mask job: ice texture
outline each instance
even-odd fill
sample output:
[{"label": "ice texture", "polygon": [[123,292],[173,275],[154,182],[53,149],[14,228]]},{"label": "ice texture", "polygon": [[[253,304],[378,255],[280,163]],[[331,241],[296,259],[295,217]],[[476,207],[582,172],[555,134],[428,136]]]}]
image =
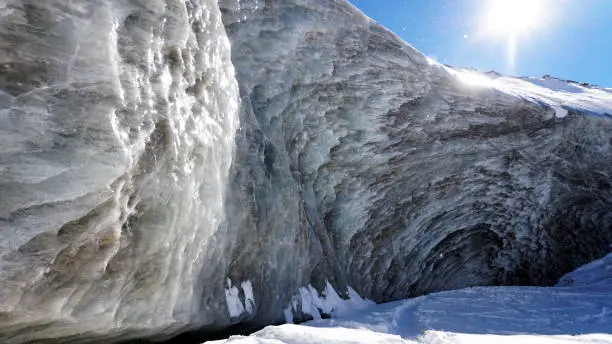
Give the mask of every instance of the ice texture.
[{"label": "ice texture", "polygon": [[[225,218],[224,203],[238,117],[239,96],[227,38],[215,0],[178,1],[174,0],[122,1],[56,0],[34,1],[7,0],[0,13],[0,342],[10,344],[49,338],[63,338],[63,342],[174,333],[194,322],[201,315],[202,267],[210,264],[209,245]],[[219,283],[217,293],[223,296],[223,284]],[[219,313],[227,316],[225,305]]]},{"label": "ice texture", "polygon": [[[549,78],[512,78],[443,66],[426,57],[344,1],[289,0],[285,1],[221,0],[220,4],[232,49],[232,58],[241,92],[240,127],[232,172],[231,207],[228,211],[229,232],[237,236],[239,249],[232,271],[238,280],[257,280],[256,272],[261,271],[261,282],[275,286],[269,293],[275,296],[310,284],[321,293],[327,279],[344,298],[350,286],[363,297],[379,302],[476,285],[553,285],[561,275],[606,253],[612,238],[611,188],[610,179],[612,151],[612,96],[602,89]],[[258,304],[259,316],[265,318],[269,308],[275,314],[278,304],[265,299]],[[251,232],[262,238],[274,238],[270,245],[244,237]]]}]

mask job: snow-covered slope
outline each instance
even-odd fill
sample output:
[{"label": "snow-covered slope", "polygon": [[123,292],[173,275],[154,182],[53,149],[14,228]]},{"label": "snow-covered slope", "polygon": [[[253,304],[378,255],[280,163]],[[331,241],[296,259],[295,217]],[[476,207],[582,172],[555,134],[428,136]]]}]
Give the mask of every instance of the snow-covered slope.
[{"label": "snow-covered slope", "polygon": [[545,76],[541,78],[531,77],[521,77],[521,78],[502,76],[494,72],[484,73],[469,69],[461,68],[454,68],[438,65],[438,67],[446,69],[464,83],[472,87],[479,87],[492,88],[519,98],[543,104],[555,110],[555,117],[560,118],[567,116],[569,112],[580,113],[585,113],[597,116],[612,117],[612,97],[609,89],[599,87],[586,84],[581,84],[549,76]]},{"label": "snow-covered slope", "polygon": [[349,315],[345,314],[335,319],[313,321],[302,325],[287,325],[268,327],[248,337],[236,336],[218,343],[304,344],[321,343],[339,344],[398,343],[448,344],[459,343],[534,343],[538,344],[557,343],[612,343],[612,253],[605,258],[595,261],[563,277],[559,284],[570,286],[544,287],[483,287],[436,293],[409,300],[373,306]]},{"label": "snow-covered slope", "polygon": [[605,287],[612,285],[612,254],[611,254],[601,259],[596,260],[579,268],[574,271],[563,276],[557,284],[557,286],[564,287],[594,286],[602,284]]}]

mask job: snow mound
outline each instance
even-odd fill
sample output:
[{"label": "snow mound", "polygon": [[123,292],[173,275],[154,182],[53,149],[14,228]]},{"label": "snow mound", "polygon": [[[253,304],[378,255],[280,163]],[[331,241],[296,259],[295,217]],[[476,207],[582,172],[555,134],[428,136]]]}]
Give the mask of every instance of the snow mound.
[{"label": "snow mound", "polygon": [[286,325],[265,327],[266,328],[249,337],[237,336],[231,337],[227,340],[208,342],[221,344],[226,343],[251,344],[280,344],[284,343],[301,344],[324,343],[353,344],[351,343],[391,344],[412,343],[403,339],[397,335],[387,334],[364,329],[332,328],[317,328],[306,326],[287,324]]},{"label": "snow mound", "polygon": [[577,286],[612,285],[612,253],[602,259],[594,261],[577,269],[574,271],[563,276],[559,281],[558,286]]},{"label": "snow mound", "polygon": [[338,318],[318,320],[299,325],[270,326],[248,337],[236,336],[214,343],[221,344],[233,343],[242,344],[302,344],[325,343],[353,344],[368,343],[413,343],[436,344],[473,343],[535,343],[539,344],[556,343],[612,343],[612,253],[606,257],[586,265],[564,276],[556,287],[478,287],[432,294],[409,300],[373,306]]},{"label": "snow mound", "polygon": [[412,339],[405,339],[397,335],[386,334],[366,329],[350,329],[338,327],[334,328],[314,328],[303,325],[286,325],[268,327],[249,337],[234,336],[226,340],[207,342],[217,344],[313,344],[317,343],[354,344],[402,344],[415,343],[430,344],[461,344],[465,343],[484,344],[494,343],[499,344],[533,343],[540,344],[565,344],[569,343],[584,344],[597,344],[612,343],[609,335],[596,334],[579,336],[543,336],[523,335],[509,336],[461,334],[437,331],[428,331],[418,338]]}]

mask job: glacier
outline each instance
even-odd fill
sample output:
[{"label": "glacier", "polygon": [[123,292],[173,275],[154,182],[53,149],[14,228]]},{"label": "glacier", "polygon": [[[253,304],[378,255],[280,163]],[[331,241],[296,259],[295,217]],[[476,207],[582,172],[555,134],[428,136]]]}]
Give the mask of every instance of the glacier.
[{"label": "glacier", "polygon": [[5,0],[0,6],[0,343],[105,343],[143,338],[161,342],[183,332],[200,331],[203,337],[232,329],[251,330],[275,323],[332,317],[374,302],[381,303],[466,287],[510,285],[551,286],[564,274],[607,253],[612,242],[612,185],[612,93],[607,89],[548,78],[515,78],[438,65],[343,0],[71,0]]}]

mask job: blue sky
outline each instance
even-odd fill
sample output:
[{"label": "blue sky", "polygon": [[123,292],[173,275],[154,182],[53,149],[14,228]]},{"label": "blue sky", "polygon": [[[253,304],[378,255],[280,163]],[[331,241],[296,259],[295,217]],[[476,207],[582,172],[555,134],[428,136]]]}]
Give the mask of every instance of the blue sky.
[{"label": "blue sky", "polygon": [[548,74],[562,78],[612,87],[612,0],[543,0],[547,5],[541,9],[541,21],[539,27],[521,34],[516,40],[515,64],[511,66],[508,60],[508,38],[483,35],[483,10],[491,0],[349,0],[372,18],[397,34],[417,49],[442,63],[457,66],[473,67],[484,70],[495,70],[505,74],[524,76],[540,76]]}]

